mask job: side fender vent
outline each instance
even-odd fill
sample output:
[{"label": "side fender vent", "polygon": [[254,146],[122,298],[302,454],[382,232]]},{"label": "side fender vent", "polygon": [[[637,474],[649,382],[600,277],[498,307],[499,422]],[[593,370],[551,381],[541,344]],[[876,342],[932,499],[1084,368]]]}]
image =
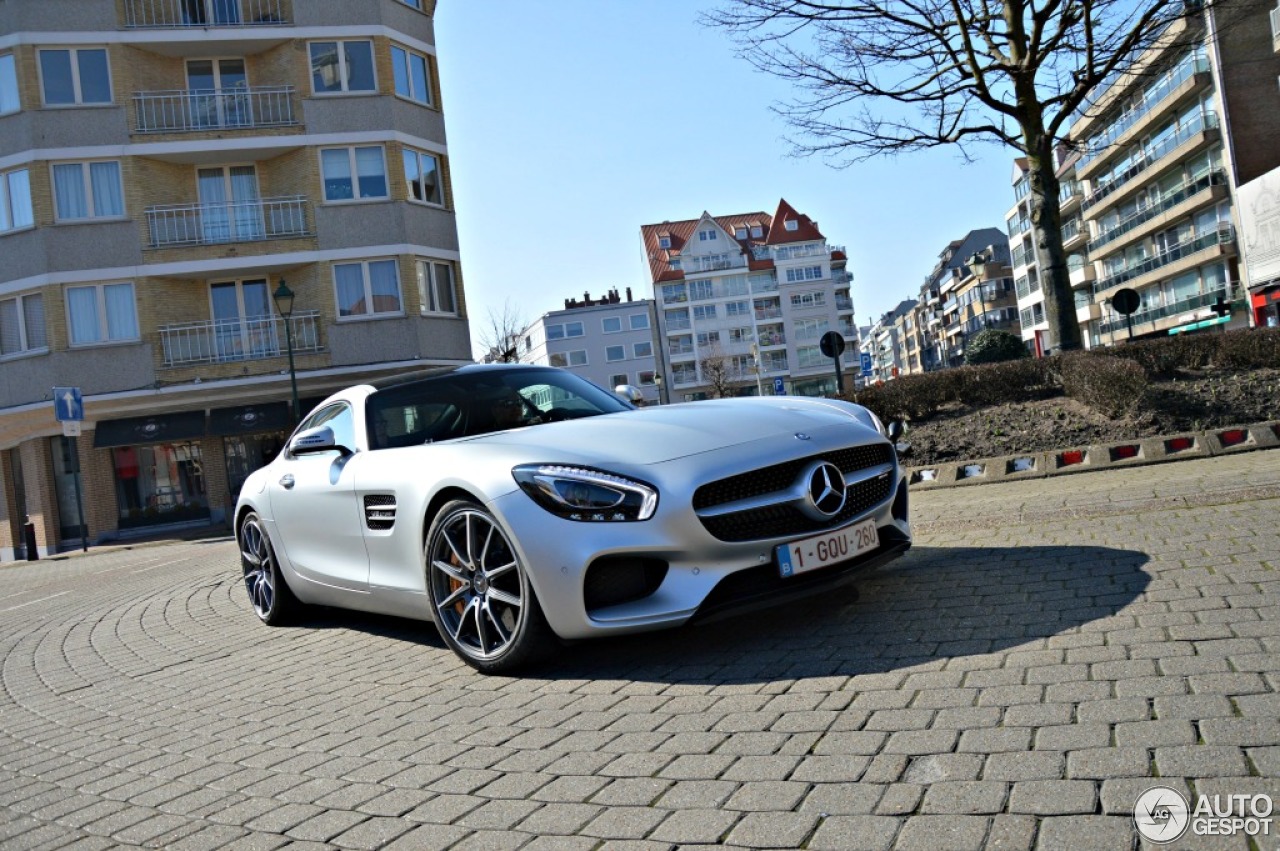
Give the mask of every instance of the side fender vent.
[{"label": "side fender vent", "polygon": [[394,526],[396,514],[396,501],[394,495],[365,495],[364,500],[364,507],[367,529],[379,531],[389,530]]}]

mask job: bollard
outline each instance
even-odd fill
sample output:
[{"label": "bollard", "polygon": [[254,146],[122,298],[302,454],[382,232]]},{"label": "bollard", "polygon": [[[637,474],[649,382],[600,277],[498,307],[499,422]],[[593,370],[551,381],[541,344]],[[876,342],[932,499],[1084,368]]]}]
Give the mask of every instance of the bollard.
[{"label": "bollard", "polygon": [[26,557],[28,561],[34,561],[39,560],[35,527],[28,514],[25,518],[23,528],[24,540],[26,552]]}]

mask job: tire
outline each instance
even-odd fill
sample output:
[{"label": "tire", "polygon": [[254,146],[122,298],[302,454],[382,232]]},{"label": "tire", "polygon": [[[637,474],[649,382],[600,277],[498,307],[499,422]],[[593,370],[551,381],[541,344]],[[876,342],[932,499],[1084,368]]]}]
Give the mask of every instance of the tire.
[{"label": "tire", "polygon": [[505,532],[490,513],[474,502],[458,499],[445,505],[431,524],[424,553],[427,586],[432,616],[443,640],[464,662],[484,673],[506,673],[544,658],[555,647],[555,638],[539,606],[526,570]]},{"label": "tire", "polygon": [[292,622],[301,611],[302,605],[293,594],[284,578],[262,520],[256,512],[248,513],[241,523],[237,537],[240,552],[246,590],[252,607],[261,621],[270,626],[277,626]]}]

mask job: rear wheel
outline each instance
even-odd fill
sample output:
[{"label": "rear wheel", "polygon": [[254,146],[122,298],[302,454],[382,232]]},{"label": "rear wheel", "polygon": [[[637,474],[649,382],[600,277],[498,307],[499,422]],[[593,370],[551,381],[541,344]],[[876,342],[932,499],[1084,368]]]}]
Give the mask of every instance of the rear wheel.
[{"label": "rear wheel", "polygon": [[250,513],[242,521],[238,537],[245,585],[252,606],[255,612],[264,623],[274,626],[286,623],[298,614],[301,606],[285,582],[262,520],[256,513]]},{"label": "rear wheel", "polygon": [[447,504],[432,523],[425,551],[428,590],[434,620],[445,643],[467,663],[485,673],[506,672],[544,657],[554,645],[554,636],[544,618],[528,578],[527,571],[505,533],[490,513],[473,502],[461,500]]}]

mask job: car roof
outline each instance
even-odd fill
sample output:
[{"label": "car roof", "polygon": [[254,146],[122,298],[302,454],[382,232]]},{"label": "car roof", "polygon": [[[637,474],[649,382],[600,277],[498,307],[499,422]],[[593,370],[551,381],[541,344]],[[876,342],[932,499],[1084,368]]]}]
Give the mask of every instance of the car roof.
[{"label": "car roof", "polygon": [[548,366],[533,364],[504,363],[498,364],[480,364],[474,363],[457,366],[418,370],[375,380],[367,383],[377,390],[434,379],[453,374],[472,373],[476,374],[509,372],[521,370],[554,369]]}]

